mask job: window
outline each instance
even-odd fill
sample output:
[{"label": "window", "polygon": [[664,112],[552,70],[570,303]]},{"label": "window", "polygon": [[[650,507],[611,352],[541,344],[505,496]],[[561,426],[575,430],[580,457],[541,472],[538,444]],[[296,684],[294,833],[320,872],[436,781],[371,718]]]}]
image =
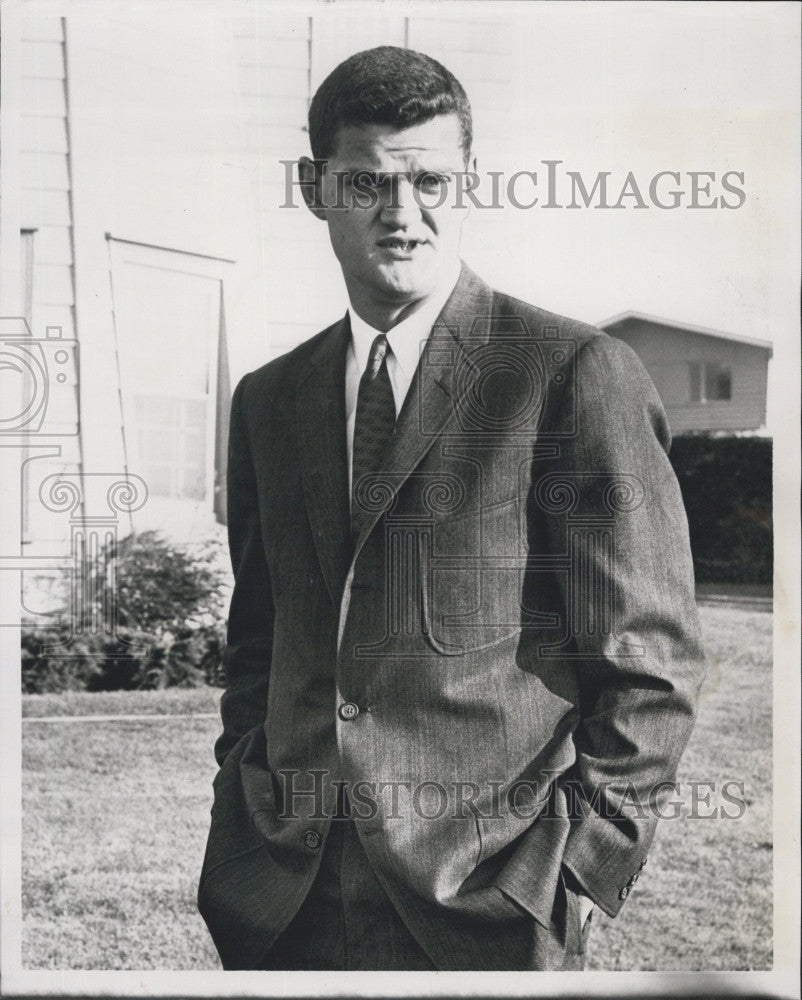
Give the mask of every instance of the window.
[{"label": "window", "polygon": [[144,474],[152,495],[200,500],[206,499],[207,438],[208,400],[177,398],[140,393],[135,396],[139,453],[142,458]]},{"label": "window", "polygon": [[114,304],[124,428],[129,470],[145,478],[150,496],[171,501],[190,501],[218,514],[215,487],[221,476],[219,437],[220,408],[228,403],[220,379],[228,377],[225,358],[222,287],[225,262],[190,254],[110,239]]},{"label": "window", "polygon": [[729,401],[732,397],[732,376],[730,367],[712,362],[692,362],[689,366],[689,377],[690,403],[704,403],[718,401]]}]

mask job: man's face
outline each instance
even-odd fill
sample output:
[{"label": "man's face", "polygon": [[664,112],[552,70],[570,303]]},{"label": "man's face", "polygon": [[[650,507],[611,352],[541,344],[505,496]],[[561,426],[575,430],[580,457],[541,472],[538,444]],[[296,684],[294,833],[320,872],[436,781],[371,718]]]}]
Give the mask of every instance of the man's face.
[{"label": "man's face", "polygon": [[376,306],[402,306],[424,299],[435,290],[458,258],[461,229],[468,208],[455,206],[457,187],[456,174],[465,170],[459,121],[455,115],[443,115],[402,130],[388,125],[342,126],[336,133],[334,151],[323,172],[320,191],[333,249],[340,262],[351,299]]}]

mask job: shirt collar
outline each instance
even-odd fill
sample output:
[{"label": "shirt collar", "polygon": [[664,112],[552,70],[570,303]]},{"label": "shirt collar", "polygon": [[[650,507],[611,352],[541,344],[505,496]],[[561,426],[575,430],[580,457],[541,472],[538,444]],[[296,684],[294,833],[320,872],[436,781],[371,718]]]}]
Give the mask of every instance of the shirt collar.
[{"label": "shirt collar", "polygon": [[[456,285],[461,269],[458,261],[440,286],[418,310],[392,328],[386,334],[390,348],[407,381],[411,381],[417,367],[421,352],[435,322]],[[353,349],[359,373],[364,372],[372,344],[380,332],[369,325],[359,316],[351,304],[348,311],[351,329]]]}]

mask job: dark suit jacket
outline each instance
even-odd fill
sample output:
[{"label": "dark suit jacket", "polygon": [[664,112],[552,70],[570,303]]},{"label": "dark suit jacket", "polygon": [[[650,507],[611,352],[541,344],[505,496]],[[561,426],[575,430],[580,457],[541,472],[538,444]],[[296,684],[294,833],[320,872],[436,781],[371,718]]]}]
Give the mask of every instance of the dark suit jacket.
[{"label": "dark suit jacket", "polygon": [[[645,371],[629,347],[595,329],[494,292],[465,267],[427,343],[380,474],[361,484],[360,501],[372,513],[355,546],[350,539],[344,401],[347,318],[241,381],[233,398],[229,458],[229,530],[235,582],[230,614],[215,800],[198,901],[226,968],[252,968],[292,917],[313,880],[335,805],[334,781],[346,782],[352,798],[370,800],[358,825],[364,850],[400,914],[439,969],[561,967],[579,903],[569,890],[566,918],[555,917],[566,883],[577,884],[609,915],[616,914],[643,866],[655,826],[655,789],[672,779],[692,726],[702,666],[686,520],[676,479],[665,454],[670,440],[662,405]],[[360,709],[354,718],[338,714],[345,701]]]}]

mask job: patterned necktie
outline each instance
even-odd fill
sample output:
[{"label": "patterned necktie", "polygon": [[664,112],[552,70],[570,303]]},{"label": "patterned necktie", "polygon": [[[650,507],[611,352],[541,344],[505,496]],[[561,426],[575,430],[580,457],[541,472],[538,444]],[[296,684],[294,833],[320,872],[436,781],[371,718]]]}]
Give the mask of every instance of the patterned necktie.
[{"label": "patterned necktie", "polygon": [[387,368],[388,341],[384,334],[379,334],[372,344],[367,365],[359,384],[353,442],[351,524],[354,540],[358,537],[362,526],[368,515],[364,501],[358,500],[360,480],[365,476],[378,470],[395,424],[395,403]]}]

